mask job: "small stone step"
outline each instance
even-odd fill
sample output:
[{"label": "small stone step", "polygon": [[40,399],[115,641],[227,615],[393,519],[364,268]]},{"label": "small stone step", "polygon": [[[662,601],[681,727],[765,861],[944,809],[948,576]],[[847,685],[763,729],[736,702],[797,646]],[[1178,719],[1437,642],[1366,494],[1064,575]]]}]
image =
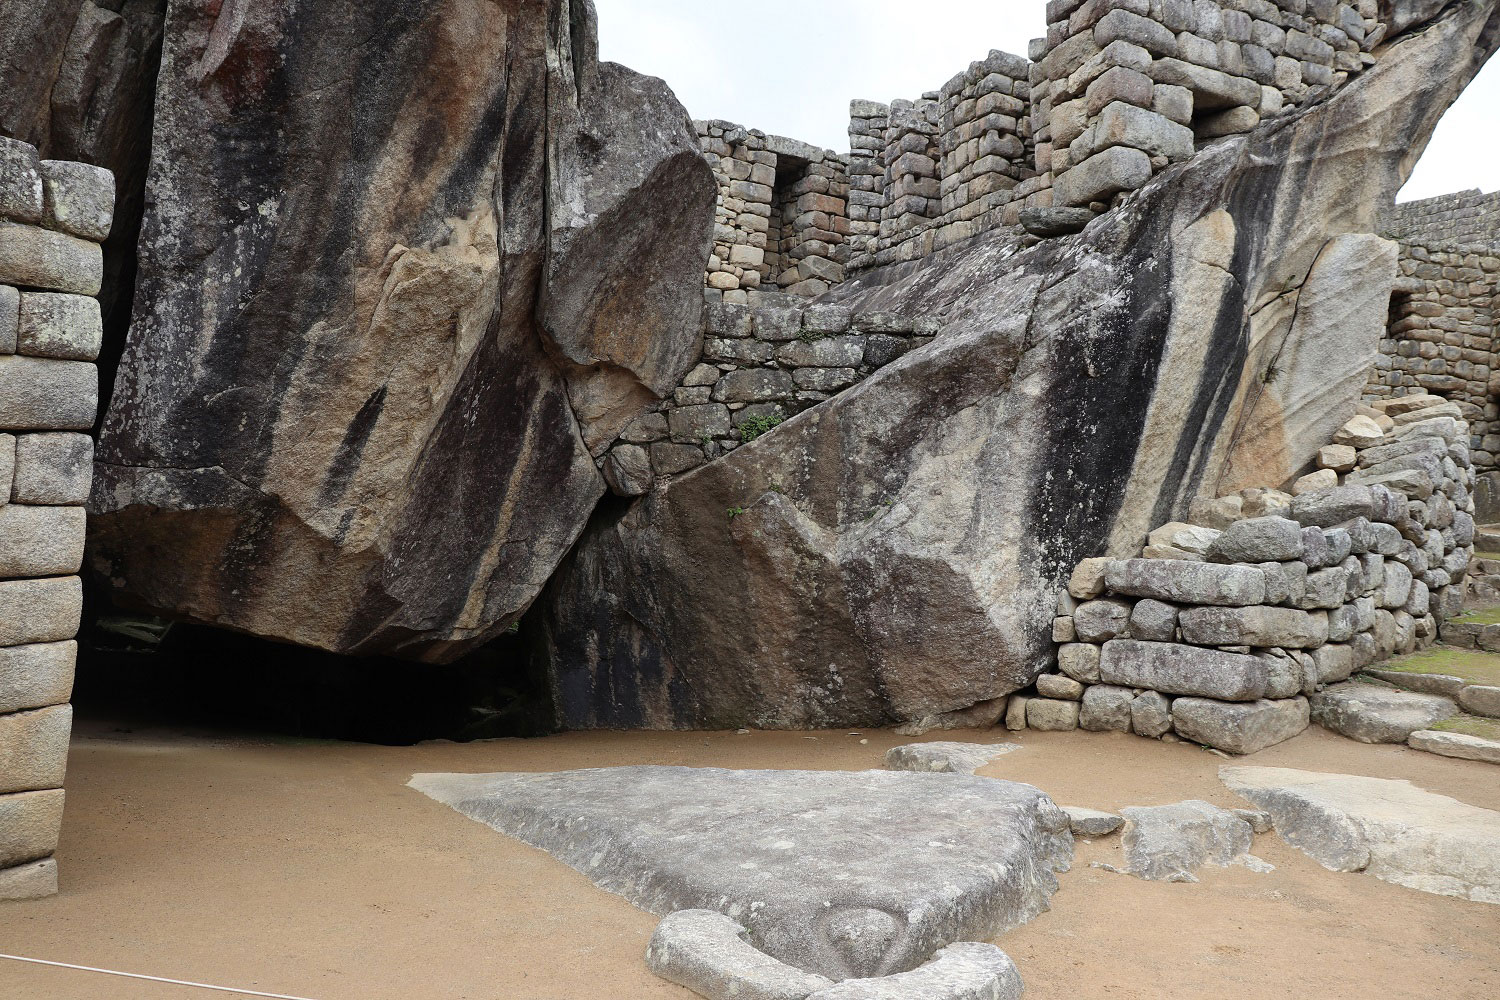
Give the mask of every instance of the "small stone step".
[{"label": "small stone step", "polygon": [[1313,721],[1337,733],[1365,743],[1405,743],[1411,733],[1432,728],[1434,724],[1458,714],[1458,707],[1452,700],[1432,695],[1420,694],[1374,684],[1351,681],[1329,687],[1311,698],[1311,716]]},{"label": "small stone step", "polygon": [[1500,740],[1482,738],[1465,733],[1436,730],[1423,730],[1412,733],[1407,744],[1414,749],[1454,758],[1500,764]]}]

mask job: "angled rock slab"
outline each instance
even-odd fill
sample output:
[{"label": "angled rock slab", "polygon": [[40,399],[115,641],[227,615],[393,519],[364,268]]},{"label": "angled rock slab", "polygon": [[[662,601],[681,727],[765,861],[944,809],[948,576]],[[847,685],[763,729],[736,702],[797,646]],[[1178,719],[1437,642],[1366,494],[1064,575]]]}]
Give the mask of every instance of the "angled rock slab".
[{"label": "angled rock slab", "polygon": [[1463,733],[1432,730],[1414,731],[1408,738],[1408,745],[1414,749],[1454,758],[1500,764],[1500,741]]},{"label": "angled rock slab", "polygon": [[1433,724],[1459,713],[1455,702],[1445,698],[1398,690],[1357,682],[1346,682],[1325,689],[1311,698],[1311,719],[1324,727],[1352,739],[1368,743],[1404,743],[1413,732],[1430,729]]},{"label": "angled rock slab", "polygon": [[1018,744],[999,744],[991,745],[956,742],[930,742],[894,747],[887,751],[884,758],[887,768],[896,771],[963,774],[970,775],[996,758],[1020,749]]},{"label": "angled rock slab", "polygon": [[1040,790],[1024,784],[970,776],[892,772],[737,771],[705,768],[639,766],[539,774],[415,774],[410,785],[467,816],[542,849],[649,912],[664,914],[684,909],[715,909],[745,925],[755,946],[787,964],[834,979],[887,975],[912,969],[949,942],[990,939],[1044,911],[1072,854],[1067,815]]},{"label": "angled rock slab", "polygon": [[1124,824],[1124,818],[1117,814],[1084,807],[1063,806],[1064,811],[1068,814],[1070,822],[1070,832],[1075,836],[1106,836],[1118,830]]},{"label": "angled rock slab", "polygon": [[646,964],[654,974],[714,1000],[803,1000],[812,993],[835,985],[825,977],[810,974],[773,958],[750,944],[744,927],[717,911],[694,909],[672,912],[660,921],[646,950]]},{"label": "angled rock slab", "polygon": [[1124,872],[1149,881],[1196,881],[1191,873],[1207,864],[1223,867],[1246,862],[1253,839],[1252,827],[1245,818],[1197,799],[1168,805],[1147,807],[1127,807],[1121,811],[1127,822],[1122,838],[1127,865]]},{"label": "angled rock slab", "polygon": [[1023,990],[1021,978],[1012,960],[995,945],[972,942],[960,942],[942,949],[928,962],[917,969],[880,978],[848,980],[812,995],[811,1000],[1020,1000]]},{"label": "angled rock slab", "polygon": [[1286,842],[1304,851],[1321,865],[1333,871],[1365,871],[1381,879],[1421,891],[1500,904],[1500,813],[1420,789],[1408,781],[1268,767],[1221,767],[1220,778],[1231,789],[1272,814],[1275,829]]}]

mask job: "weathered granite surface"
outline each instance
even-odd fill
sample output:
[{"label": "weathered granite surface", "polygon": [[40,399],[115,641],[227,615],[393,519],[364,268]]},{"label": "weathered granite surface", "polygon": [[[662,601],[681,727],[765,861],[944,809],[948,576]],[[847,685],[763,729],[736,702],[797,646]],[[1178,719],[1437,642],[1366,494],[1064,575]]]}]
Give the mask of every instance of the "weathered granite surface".
[{"label": "weathered granite surface", "polygon": [[197,1],[172,4],[167,14],[134,320],[99,443],[92,564],[125,602],[182,617],[331,650],[445,661],[502,631],[529,605],[584,526],[605,486],[592,455],[658,394],[670,391],[699,352],[702,267],[710,242],[714,185],[684,111],[662,82],[597,60],[593,9],[588,0],[404,0],[376,5],[349,0],[286,0],[229,7]]},{"label": "weathered granite surface", "polygon": [[642,766],[537,774],[419,774],[410,785],[468,816],[546,851],[644,909],[661,915],[683,909],[715,909],[745,926],[755,947],[782,961],[834,980],[885,975],[913,969],[949,942],[990,939],[1046,910],[1059,871],[1072,862],[1067,815],[1037,788],[1012,782],[945,773],[750,771]]},{"label": "weathered granite surface", "polygon": [[1355,277],[1374,287],[1393,276],[1394,256],[1369,237],[1442,113],[1500,42],[1500,21],[1492,4],[1454,4],[1420,31],[1392,35],[1376,64],[1325,101],[1204,149],[1191,163],[1173,166],[1081,234],[1026,249],[1006,231],[994,231],[922,260],[867,272],[830,293],[843,305],[912,310],[942,317],[938,339],[730,454],[593,523],[554,580],[539,614],[539,666],[551,677],[558,723],[565,726],[786,727],[899,722],[963,708],[1026,687],[1048,663],[1055,593],[1083,556],[1134,554],[1147,531],[1185,515],[1196,496],[1220,496],[1249,465],[1308,466],[1358,400],[1359,380],[1344,375],[1373,363],[1380,329],[1363,306],[1342,316],[1330,289]]}]

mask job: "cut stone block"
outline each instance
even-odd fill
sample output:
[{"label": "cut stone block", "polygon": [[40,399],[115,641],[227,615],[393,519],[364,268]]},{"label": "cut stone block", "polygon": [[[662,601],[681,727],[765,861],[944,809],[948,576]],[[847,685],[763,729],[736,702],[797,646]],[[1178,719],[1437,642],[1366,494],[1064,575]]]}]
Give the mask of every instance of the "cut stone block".
[{"label": "cut stone block", "polygon": [[61,576],[78,572],[81,566],[84,545],[85,513],[82,507],[34,507],[17,504],[0,505],[0,578]]},{"label": "cut stone block", "polygon": [[97,244],[64,234],[29,226],[0,221],[0,283],[91,296],[98,295],[102,283],[103,269],[102,248]]},{"label": "cut stone block", "polygon": [[49,857],[57,848],[64,806],[64,791],[57,789],[0,795],[0,868],[8,868]]},{"label": "cut stone block", "polygon": [[1458,704],[1463,711],[1476,715],[1500,719],[1500,686],[1471,685],[1466,687],[1459,693]]},{"label": "cut stone block", "polygon": [[77,633],[80,622],[82,599],[80,578],[72,577],[0,581],[0,647],[37,643],[48,643],[72,639]]},{"label": "cut stone block", "polygon": [[42,860],[0,870],[0,901],[19,901],[43,898],[58,893],[57,865],[55,859],[47,858]]},{"label": "cut stone block", "polygon": [[73,712],[69,704],[0,716],[0,794],[62,787],[65,773],[69,737]]},{"label": "cut stone block", "polygon": [[850,979],[811,995],[810,1000],[957,1000],[1020,1000],[1024,990],[1019,973],[1011,959],[992,943],[960,942],[939,950],[929,962],[914,970],[872,979]]},{"label": "cut stone block", "polygon": [[1264,602],[1266,590],[1265,574],[1256,567],[1214,564],[1184,560],[1148,559],[1114,560],[1108,565],[1106,575],[1107,587],[1116,593],[1177,603],[1225,606],[1257,605]]},{"label": "cut stone block", "polygon": [[38,223],[42,221],[44,200],[39,154],[34,146],[9,137],[0,137],[0,217],[27,223]]},{"label": "cut stone block", "polygon": [[1100,643],[1124,634],[1128,627],[1132,606],[1130,602],[1114,599],[1098,599],[1084,602],[1075,609],[1072,617],[1075,634],[1080,641],[1090,643]]},{"label": "cut stone block", "polygon": [[102,317],[98,300],[87,296],[47,292],[23,292],[20,296],[17,335],[17,353],[30,356],[83,361],[92,361],[97,358],[102,344]]},{"label": "cut stone block", "polygon": [[21,646],[0,647],[0,714],[65,704],[71,696],[76,655],[76,642],[69,641]]},{"label": "cut stone block", "polygon": [[1135,190],[1143,186],[1152,178],[1151,156],[1142,151],[1121,146],[1115,146],[1088,158],[1054,181],[1055,198],[1064,206],[1085,206],[1092,202],[1105,201],[1121,191]]},{"label": "cut stone block", "polygon": [[1131,703],[1131,730],[1138,735],[1150,738],[1158,738],[1170,731],[1172,727],[1170,714],[1171,700],[1161,693],[1147,690],[1135,698]]},{"label": "cut stone block", "polygon": [[1083,684],[1073,678],[1063,674],[1043,674],[1038,677],[1036,682],[1037,692],[1040,697],[1053,699],[1077,701],[1083,697],[1085,688]]},{"label": "cut stone block", "polygon": [[1324,727],[1352,739],[1367,743],[1405,743],[1413,732],[1429,729],[1433,724],[1458,714],[1458,708],[1453,701],[1441,697],[1391,689],[1358,682],[1346,682],[1326,689],[1313,697],[1311,707],[1312,720]]},{"label": "cut stone block", "polygon": [[1304,851],[1322,866],[1334,871],[1364,871],[1386,881],[1422,891],[1491,903],[1500,903],[1500,813],[1420,789],[1408,781],[1267,767],[1222,767],[1219,776],[1229,788],[1272,814],[1276,831],[1288,843]]},{"label": "cut stone block", "polygon": [[1302,528],[1297,522],[1287,518],[1271,516],[1242,519],[1228,526],[1214,541],[1207,553],[1209,561],[1221,563],[1244,563],[1281,562],[1300,559],[1302,552]]},{"label": "cut stone block", "polygon": [[785,964],[754,947],[749,941],[746,929],[725,915],[709,910],[683,910],[667,915],[659,923],[646,949],[646,965],[657,976],[692,990],[703,997],[727,1000],[804,1000],[809,994],[833,985],[832,981]]},{"label": "cut stone block", "polygon": [[1408,738],[1407,744],[1414,749],[1454,758],[1500,764],[1500,740],[1487,739],[1469,734],[1436,730],[1420,730],[1412,733]]},{"label": "cut stone block", "polygon": [[46,432],[20,435],[15,441],[15,457],[13,483],[9,499],[14,503],[34,505],[82,505],[87,501],[92,480],[93,462],[93,442],[90,435],[70,432]]},{"label": "cut stone block", "polygon": [[1328,618],[1325,612],[1311,613],[1289,608],[1257,606],[1238,608],[1206,607],[1186,609],[1179,616],[1179,625],[1184,642],[1207,646],[1235,646],[1246,645],[1259,648],[1279,647],[1300,649],[1320,646],[1328,640]]},{"label": "cut stone block", "polygon": [[1093,837],[1106,836],[1118,830],[1124,823],[1124,817],[1113,813],[1081,807],[1063,806],[1064,811],[1069,815],[1071,833],[1075,836],[1088,836]]},{"label": "cut stone block", "polygon": [[1131,728],[1131,705],[1134,699],[1134,692],[1128,688],[1102,684],[1092,686],[1083,692],[1079,716],[1079,726],[1083,729],[1096,732],[1116,731],[1129,732]]},{"label": "cut stone block", "polygon": [[112,172],[104,168],[78,162],[50,160],[43,160],[40,164],[45,216],[51,225],[73,236],[101,243],[108,237],[112,226],[115,198],[115,184]]},{"label": "cut stone block", "polygon": [[1071,731],[1078,728],[1081,705],[1078,701],[1049,699],[1040,697],[1028,699],[1026,707],[1028,728],[1040,731]]},{"label": "cut stone block", "polygon": [[1104,645],[1100,663],[1100,673],[1103,683],[1125,687],[1142,688],[1179,695],[1197,695],[1229,701],[1255,701],[1263,696],[1268,682],[1268,667],[1255,656],[1177,644],[1115,639]]},{"label": "cut stone block", "polygon": [[605,888],[654,913],[713,908],[747,927],[755,946],[787,964],[836,980],[913,970],[947,942],[992,938],[1042,912],[1058,884],[1054,872],[1072,861],[1067,815],[1037,788],[1009,781],[960,775],[893,772],[733,771],[709,768],[635,766],[539,774],[415,775],[411,786],[479,821],[549,852]]},{"label": "cut stone block", "polygon": [[1330,528],[1361,516],[1374,521],[1374,505],[1370,488],[1366,486],[1346,486],[1324,491],[1303,494],[1295,498],[1291,510],[1291,517],[1303,525]]},{"label": "cut stone block", "polygon": [[1205,865],[1227,867],[1248,854],[1253,842],[1252,829],[1246,821],[1229,811],[1199,800],[1190,800],[1174,804],[1149,807],[1127,807],[1121,811],[1126,821],[1122,842],[1126,863],[1125,872],[1148,881],[1179,881]]},{"label": "cut stone block", "polygon": [[15,431],[36,430],[88,430],[93,426],[98,400],[98,379],[96,367],[92,363],[0,355],[0,429]]},{"label": "cut stone block", "polygon": [[1095,684],[1101,681],[1100,669],[1101,647],[1097,645],[1084,643],[1067,643],[1058,648],[1058,665],[1060,670],[1069,677],[1083,684]]},{"label": "cut stone block", "polygon": [[16,352],[19,318],[19,290],[6,285],[0,285],[0,354],[12,354]]},{"label": "cut stone block", "polygon": [[1185,739],[1235,754],[1250,754],[1290,739],[1304,731],[1309,726],[1309,704],[1305,697],[1281,700],[1263,700],[1247,703],[1232,703],[1200,698],[1177,698],[1172,705],[1173,727]]},{"label": "cut stone block", "polygon": [[957,742],[932,742],[905,745],[892,748],[886,752],[884,760],[890,770],[933,773],[974,774],[977,770],[999,757],[1021,748],[1015,744],[977,744]]}]

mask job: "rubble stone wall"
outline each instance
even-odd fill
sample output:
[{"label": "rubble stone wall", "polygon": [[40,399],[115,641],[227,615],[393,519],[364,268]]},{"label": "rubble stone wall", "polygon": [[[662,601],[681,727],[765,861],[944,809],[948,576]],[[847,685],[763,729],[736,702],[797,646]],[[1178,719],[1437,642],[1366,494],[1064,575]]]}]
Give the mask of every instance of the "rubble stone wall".
[{"label": "rubble stone wall", "polygon": [[1085,559],[1073,574],[1054,623],[1059,670],[1038,678],[1035,697],[1017,697],[1008,720],[1013,728],[1115,730],[1155,738],[1187,739],[1234,753],[1250,753],[1290,738],[1309,725],[1309,697],[1370,665],[1436,642],[1440,622],[1461,612],[1475,535],[1468,431],[1457,405],[1432,395],[1411,395],[1378,403],[1373,415],[1356,416],[1319,455],[1320,471],[1298,481],[1293,495],[1265,488],[1195,504],[1192,522],[1171,523],[1153,531],[1141,559]]},{"label": "rubble stone wall", "polygon": [[934,338],[937,321],[879,312],[859,312],[836,304],[809,304],[792,294],[757,293],[755,306],[723,301],[710,290],[704,311],[704,345],[701,359],[669,398],[628,426],[603,459],[603,471],[613,493],[633,497],[650,491],[658,478],[682,474],[723,455],[807,409],[860,382],[871,373]]},{"label": "rubble stone wall", "polygon": [[70,701],[81,607],[80,571],[85,539],[85,504],[92,479],[92,427],[96,416],[98,383],[95,361],[101,348],[102,325],[98,296],[103,274],[102,244],[112,225],[115,186],[109,171],[78,163],[41,160],[34,146],[0,138],[0,900],[40,897],[57,891],[57,870],[53,855],[59,839],[64,799],[63,785],[72,715]]},{"label": "rubble stone wall", "polygon": [[1367,400],[1396,398],[1413,393],[1436,393],[1457,404],[1469,425],[1473,464],[1480,473],[1491,473],[1500,465],[1500,407],[1495,400],[1500,388],[1500,369],[1496,357],[1496,296],[1500,283],[1500,196],[1473,191],[1397,205],[1386,222],[1387,235],[1401,242],[1400,272],[1391,306],[1389,329],[1366,391]]},{"label": "rubble stone wall", "polygon": [[846,202],[849,186],[847,157],[794,140],[716,120],[695,122],[701,147],[712,168],[721,193],[716,208],[714,246],[707,266],[706,285],[730,303],[747,304],[750,292],[761,288],[811,298],[844,280],[849,229]]}]

